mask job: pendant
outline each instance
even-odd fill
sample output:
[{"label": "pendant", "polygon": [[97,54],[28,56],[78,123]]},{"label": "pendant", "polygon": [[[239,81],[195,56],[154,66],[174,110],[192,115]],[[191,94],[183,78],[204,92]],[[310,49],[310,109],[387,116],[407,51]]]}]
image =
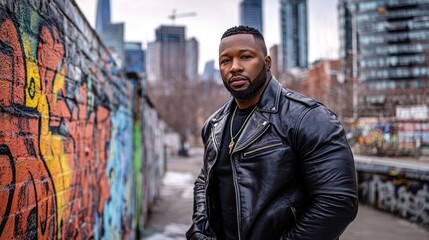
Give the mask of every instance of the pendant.
[{"label": "pendant", "polygon": [[232,139],[231,142],[229,144],[229,154],[233,153],[232,152],[232,150],[234,146],[234,142]]}]

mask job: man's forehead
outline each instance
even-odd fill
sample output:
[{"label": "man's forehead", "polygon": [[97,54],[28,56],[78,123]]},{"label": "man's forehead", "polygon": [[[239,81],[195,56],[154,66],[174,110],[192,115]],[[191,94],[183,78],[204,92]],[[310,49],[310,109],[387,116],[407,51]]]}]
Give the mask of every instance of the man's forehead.
[{"label": "man's forehead", "polygon": [[223,38],[220,43],[220,48],[224,48],[229,47],[240,45],[245,45],[249,47],[253,46],[256,47],[261,46],[262,41],[261,41],[250,34],[237,34],[233,35]]},{"label": "man's forehead", "polygon": [[252,34],[242,33],[238,33],[240,34],[236,34],[225,37],[222,40],[221,38],[221,43],[224,42],[235,41],[239,40],[248,41],[252,41],[252,42],[256,41],[256,39]]}]

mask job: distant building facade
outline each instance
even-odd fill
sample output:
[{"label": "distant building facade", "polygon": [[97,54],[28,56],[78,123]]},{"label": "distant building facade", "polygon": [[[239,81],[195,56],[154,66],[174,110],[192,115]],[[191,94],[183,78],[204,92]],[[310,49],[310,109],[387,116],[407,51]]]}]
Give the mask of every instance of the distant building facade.
[{"label": "distant building facade", "polygon": [[206,62],[204,68],[201,78],[202,81],[208,82],[212,81],[222,83],[219,70],[215,68],[215,62],[214,60],[210,60]]},{"label": "distant building facade", "polygon": [[104,31],[99,33],[99,35],[101,39],[104,44],[111,52],[111,53],[119,67],[123,67],[124,66],[125,58],[125,54],[124,27],[124,23],[111,23]]},{"label": "distant building facade", "polygon": [[280,7],[281,15],[280,13],[281,21],[281,56],[283,68],[283,72],[289,71],[293,68],[306,68],[308,65],[307,22],[307,0],[280,0],[281,5]]},{"label": "distant building facade", "polygon": [[199,45],[198,41],[194,38],[193,38],[186,40],[186,57],[182,60],[186,61],[186,76],[188,80],[193,81],[197,81],[199,77],[198,73],[199,53]]},{"label": "distant building facade", "polygon": [[281,70],[283,69],[281,64],[280,57],[279,45],[278,44],[274,44],[276,45],[271,46],[269,50],[269,55],[270,55],[272,60],[271,71],[272,74],[277,77],[277,79],[281,78],[281,74],[282,74]]},{"label": "distant building facade", "polygon": [[240,4],[239,8],[240,10],[240,24],[243,25],[249,26],[258,29],[262,34],[263,32],[263,9],[262,0],[243,0]]},{"label": "distant building facade", "polygon": [[343,64],[346,68],[345,73],[346,78],[351,75],[354,81],[358,81],[355,95],[357,102],[357,114],[358,118],[374,119],[378,126],[384,125],[389,126],[388,131],[383,129],[384,136],[395,149],[401,149],[416,156],[422,154],[422,146],[429,146],[429,24],[429,0],[386,0],[382,1],[370,0],[340,0],[339,5],[341,48],[340,54],[343,59]]},{"label": "distant building facade", "polygon": [[142,47],[142,43],[140,42],[125,42],[125,72],[128,73],[133,73],[138,74],[141,78],[145,72],[145,53]]},{"label": "distant building facade", "polygon": [[98,0],[97,4],[96,21],[96,31],[103,43],[108,48],[112,55],[115,60],[117,67],[122,68],[124,64],[125,59],[124,38],[124,23],[111,23],[111,15],[110,0]]},{"label": "distant building facade", "polygon": [[185,26],[167,25],[162,25],[156,29],[156,40],[148,43],[146,55],[147,63],[146,61],[147,79],[150,82],[165,81],[189,81],[198,78],[198,57],[199,53],[198,46],[198,41],[195,39],[186,40],[185,31]]},{"label": "distant building facade", "polygon": [[99,34],[107,29],[111,22],[111,15],[110,0],[98,0],[97,2],[96,21],[96,32]]},{"label": "distant building facade", "polygon": [[[359,107],[359,116],[370,117],[396,117],[396,105],[407,105],[412,106],[429,104],[429,83],[428,79],[429,71],[429,59],[428,55],[429,47],[429,0],[405,0],[401,1],[391,0],[382,1],[370,0],[342,0],[339,4],[340,19],[341,55],[345,63],[352,66],[351,70],[353,73],[353,65],[358,67],[359,78],[360,82],[358,103]],[[349,70],[348,74],[354,75]]]}]

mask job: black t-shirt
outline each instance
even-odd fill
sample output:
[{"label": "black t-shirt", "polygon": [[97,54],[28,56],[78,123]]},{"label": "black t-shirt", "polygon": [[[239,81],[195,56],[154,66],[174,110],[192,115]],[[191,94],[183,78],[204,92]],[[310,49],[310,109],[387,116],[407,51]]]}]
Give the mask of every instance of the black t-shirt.
[{"label": "black t-shirt", "polygon": [[[229,145],[231,141],[230,130],[231,119],[236,105],[232,103],[232,108],[228,117],[228,120],[224,130],[223,137],[218,158],[213,170],[213,188],[212,193],[215,200],[216,212],[216,220],[220,222],[216,224],[217,231],[216,233],[219,239],[238,239],[238,229],[236,201],[236,194],[233,179],[232,164],[231,157],[229,153]],[[251,106],[251,107],[244,109],[237,108],[233,121],[232,129],[232,133],[234,137],[234,142],[236,143],[239,136],[235,136],[239,130],[243,125],[246,119],[252,112],[255,106]]]}]

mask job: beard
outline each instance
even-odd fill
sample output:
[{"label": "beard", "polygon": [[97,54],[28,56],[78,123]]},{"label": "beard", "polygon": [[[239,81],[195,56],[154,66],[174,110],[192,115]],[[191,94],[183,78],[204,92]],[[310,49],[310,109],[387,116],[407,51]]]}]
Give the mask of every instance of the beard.
[{"label": "beard", "polygon": [[255,79],[251,80],[246,76],[245,76],[238,74],[234,76],[239,75],[248,79],[250,83],[247,89],[237,91],[232,89],[229,85],[229,79],[226,84],[224,80],[224,85],[234,98],[241,100],[245,100],[251,98],[263,88],[267,79],[266,67],[265,63],[261,70],[255,78]]}]

